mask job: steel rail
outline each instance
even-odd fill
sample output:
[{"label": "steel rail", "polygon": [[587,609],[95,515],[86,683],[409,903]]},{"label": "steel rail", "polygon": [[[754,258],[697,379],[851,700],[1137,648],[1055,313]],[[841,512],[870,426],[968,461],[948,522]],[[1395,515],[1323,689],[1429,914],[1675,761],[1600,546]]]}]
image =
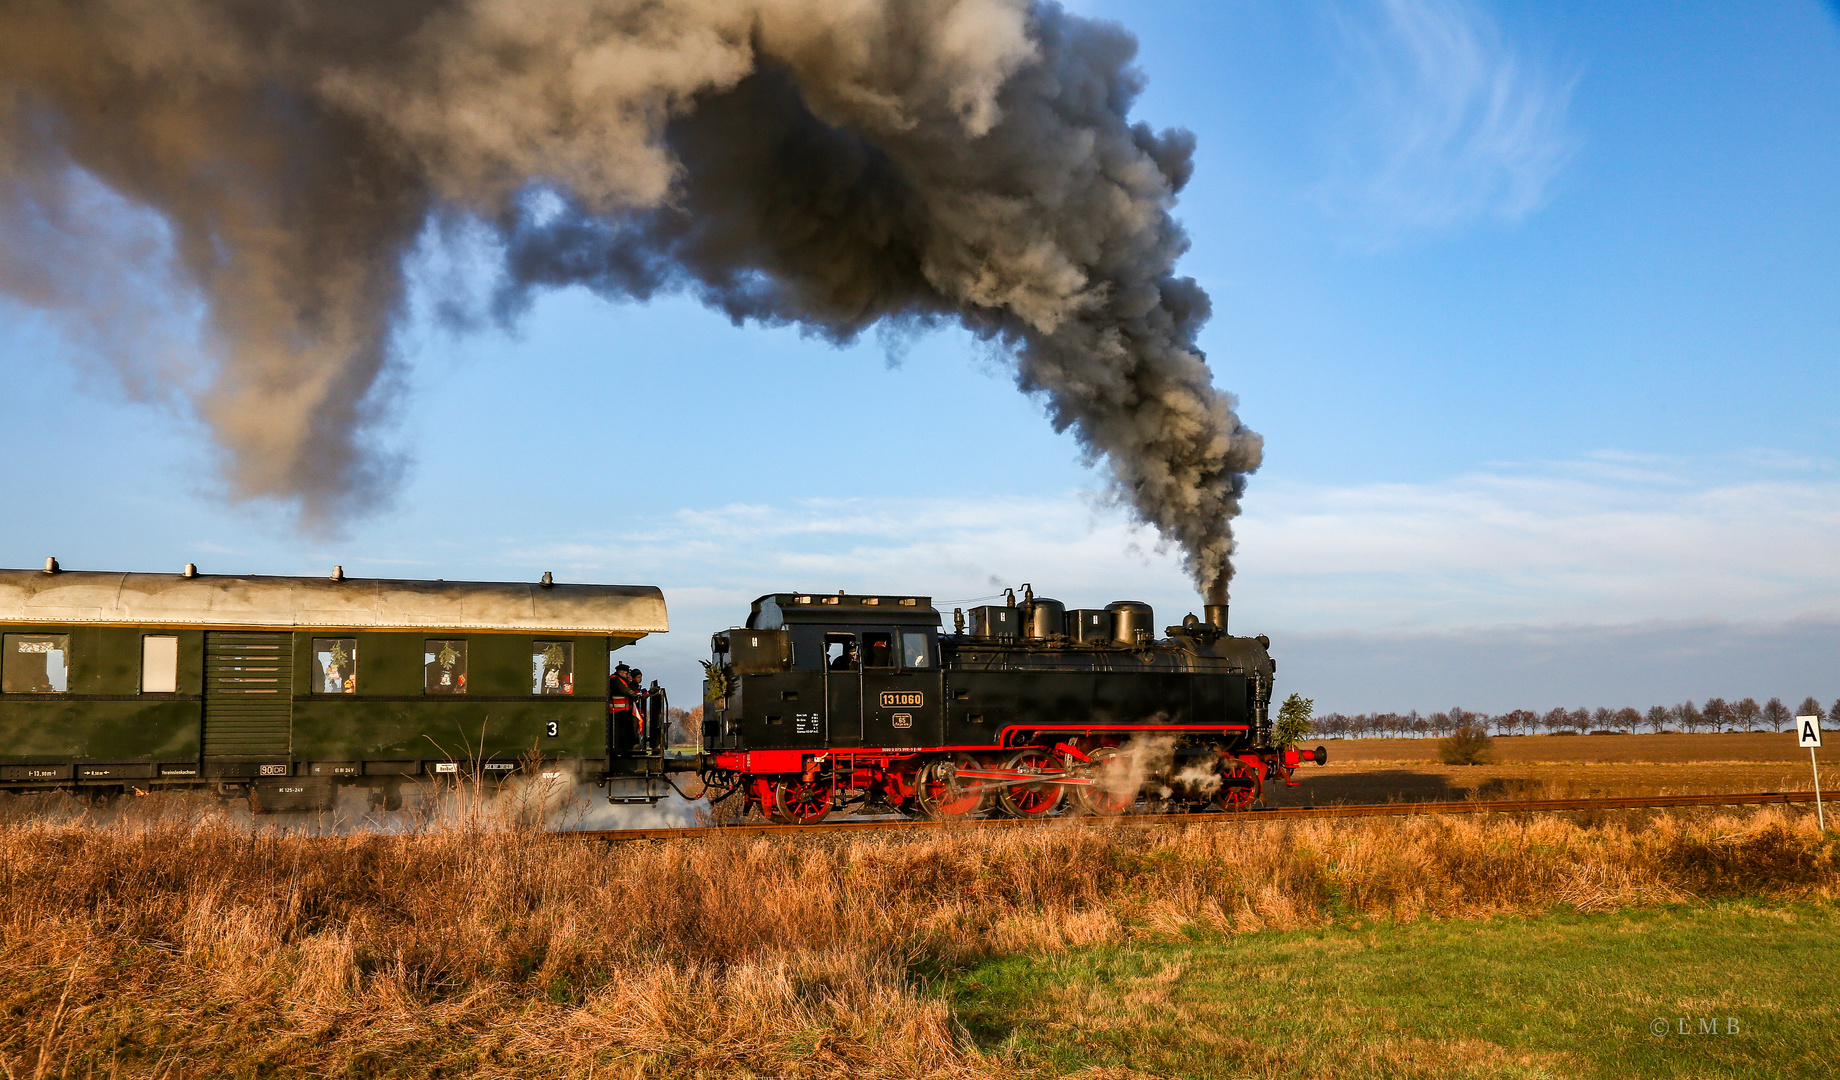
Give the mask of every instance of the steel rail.
[{"label": "steel rail", "polygon": [[1114,817],[1070,815],[1033,819],[1006,818],[894,821],[835,821],[812,824],[766,824],[559,832],[555,835],[587,840],[628,841],[700,838],[717,835],[777,835],[880,830],[903,831],[949,828],[1008,828],[1040,826],[1051,822],[1137,826],[1200,825],[1237,825],[1279,820],[1327,818],[1394,817],[1481,813],[1551,812],[1761,804],[1792,804],[1814,802],[1813,792],[1764,792],[1756,793],[1643,796],[1558,799],[1433,802],[1265,808],[1238,812],[1155,814],[1128,814]]}]

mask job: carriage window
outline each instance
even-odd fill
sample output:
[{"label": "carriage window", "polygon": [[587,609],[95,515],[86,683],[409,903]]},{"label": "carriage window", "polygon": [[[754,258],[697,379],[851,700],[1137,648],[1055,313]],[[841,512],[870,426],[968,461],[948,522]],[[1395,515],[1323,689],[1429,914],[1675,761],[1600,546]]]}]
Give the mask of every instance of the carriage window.
[{"label": "carriage window", "polygon": [[533,643],[533,695],[573,694],[572,671],[572,643],[537,641]]},{"label": "carriage window", "polygon": [[463,639],[427,639],[424,650],[425,693],[432,695],[466,694],[467,690],[467,641]]},{"label": "carriage window", "polygon": [[143,636],[143,672],[141,689],[143,693],[177,693],[178,640],[176,636],[150,636]]},{"label": "carriage window", "polygon": [[927,634],[923,631],[903,631],[901,635],[903,660],[904,667],[911,669],[924,669],[932,666],[930,645]]},{"label": "carriage window", "polygon": [[890,668],[895,666],[891,633],[865,633],[863,637],[864,667]]},{"label": "carriage window", "polygon": [[62,693],[68,690],[68,635],[44,635],[10,634],[4,636],[4,656],[0,660],[0,690],[10,693]]},{"label": "carriage window", "polygon": [[355,694],[357,687],[357,660],[355,639],[341,638],[337,639],[313,639],[314,670],[313,675],[313,692],[329,694]]}]

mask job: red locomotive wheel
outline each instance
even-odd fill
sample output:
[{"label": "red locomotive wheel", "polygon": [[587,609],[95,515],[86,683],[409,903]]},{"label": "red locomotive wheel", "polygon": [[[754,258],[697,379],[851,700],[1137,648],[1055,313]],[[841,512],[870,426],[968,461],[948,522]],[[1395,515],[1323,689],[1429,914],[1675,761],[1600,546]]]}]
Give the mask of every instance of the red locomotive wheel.
[{"label": "red locomotive wheel", "polygon": [[[1022,818],[1039,818],[1051,814],[1061,806],[1066,788],[1057,783],[1021,783],[1001,787],[998,796],[999,805],[1007,815]],[[1047,774],[1060,774],[1065,771],[1063,761],[1051,751],[1039,747],[1022,749],[1003,766],[1009,770]]]},{"label": "red locomotive wheel", "polygon": [[767,816],[784,824],[815,824],[827,818],[832,806],[832,786],[827,782],[794,779],[774,781],[771,788],[773,805]]},{"label": "red locomotive wheel", "polygon": [[1260,770],[1239,759],[1223,755],[1221,767],[1222,785],[1214,800],[1215,806],[1228,812],[1248,810],[1259,801],[1262,794],[1262,778]]},{"label": "red locomotive wheel", "polygon": [[960,754],[952,761],[937,759],[921,767],[915,779],[914,808],[925,817],[936,820],[967,817],[985,810],[989,805],[990,797],[982,780],[956,780],[956,770],[979,768],[979,763],[968,754]]},{"label": "red locomotive wheel", "polygon": [[1075,796],[1085,813],[1101,816],[1114,816],[1125,813],[1136,804],[1142,782],[1134,773],[1131,756],[1122,752],[1119,747],[1107,746],[1096,749],[1088,755],[1091,764],[1086,774],[1094,781],[1093,785],[1075,788]]}]

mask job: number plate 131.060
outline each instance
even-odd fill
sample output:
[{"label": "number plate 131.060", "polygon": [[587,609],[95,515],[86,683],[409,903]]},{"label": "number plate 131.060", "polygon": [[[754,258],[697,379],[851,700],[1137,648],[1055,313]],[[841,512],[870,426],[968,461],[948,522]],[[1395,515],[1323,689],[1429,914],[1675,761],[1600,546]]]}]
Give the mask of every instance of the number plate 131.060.
[{"label": "number plate 131.060", "polygon": [[909,707],[921,707],[924,703],[924,694],[919,691],[882,691],[880,695],[880,705],[884,708]]}]

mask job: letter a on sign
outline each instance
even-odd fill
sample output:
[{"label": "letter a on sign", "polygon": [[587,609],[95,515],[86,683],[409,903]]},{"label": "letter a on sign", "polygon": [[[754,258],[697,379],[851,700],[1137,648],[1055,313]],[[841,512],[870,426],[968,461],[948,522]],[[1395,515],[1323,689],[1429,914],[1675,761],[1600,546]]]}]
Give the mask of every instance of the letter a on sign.
[{"label": "letter a on sign", "polygon": [[1820,718],[1816,716],[1797,716],[1796,720],[1799,734],[1799,746],[1806,748],[1818,748],[1822,746],[1820,723]]}]

